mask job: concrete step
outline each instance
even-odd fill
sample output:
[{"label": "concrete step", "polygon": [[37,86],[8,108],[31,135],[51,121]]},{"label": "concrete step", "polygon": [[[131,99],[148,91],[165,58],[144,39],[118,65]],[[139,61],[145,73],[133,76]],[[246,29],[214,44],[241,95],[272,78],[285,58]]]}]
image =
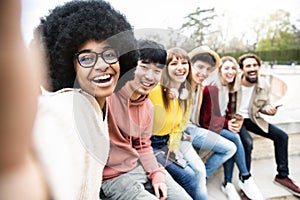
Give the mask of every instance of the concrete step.
[{"label": "concrete step", "polygon": [[[272,158],[267,158],[257,159],[252,161],[252,166],[251,173],[255,181],[263,195],[264,198],[270,200],[294,200],[299,199],[286,190],[273,183],[274,178],[276,174],[276,168],[275,161],[274,157]],[[226,200],[227,198],[221,190],[221,185],[224,179],[223,166],[219,170],[211,176],[207,181],[207,185],[209,197],[209,200]],[[299,166],[300,160],[300,155],[296,156],[290,156],[289,161],[290,177],[297,182],[300,183],[300,170]],[[238,179],[238,170],[235,166],[233,178],[233,183],[239,192],[239,188],[237,183]]]},{"label": "concrete step", "polygon": [[[260,189],[265,199],[272,200],[294,200],[299,199],[287,191],[278,186],[273,183],[274,178],[276,174],[276,166],[275,162],[274,149],[272,141],[266,138],[259,136],[254,136],[254,144],[252,158],[252,166],[251,173],[256,183]],[[289,159],[290,177],[297,182],[300,183],[300,168],[298,167],[300,163],[300,133],[289,134]],[[221,190],[221,185],[224,178],[223,167],[220,167],[217,172],[213,174],[207,182],[208,191],[210,200],[226,200],[227,198]],[[233,183],[238,191],[238,170],[235,165]]]}]

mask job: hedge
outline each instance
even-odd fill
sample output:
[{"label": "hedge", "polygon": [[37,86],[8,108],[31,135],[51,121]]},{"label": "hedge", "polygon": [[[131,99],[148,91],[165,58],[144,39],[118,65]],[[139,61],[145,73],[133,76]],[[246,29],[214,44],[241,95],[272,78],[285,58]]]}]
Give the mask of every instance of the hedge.
[{"label": "hedge", "polygon": [[300,64],[300,49],[289,49],[291,50],[286,50],[268,51],[246,52],[228,53],[224,53],[220,54],[220,56],[227,55],[231,56],[237,59],[240,56],[245,53],[254,53],[258,55],[263,60],[261,61],[265,61],[276,64],[280,64],[284,65],[291,64],[292,61],[297,63]]}]

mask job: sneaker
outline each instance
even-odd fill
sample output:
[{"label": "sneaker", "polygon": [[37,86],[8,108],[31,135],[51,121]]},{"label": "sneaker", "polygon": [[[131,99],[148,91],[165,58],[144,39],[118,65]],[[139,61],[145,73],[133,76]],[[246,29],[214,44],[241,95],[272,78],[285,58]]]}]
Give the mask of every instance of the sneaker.
[{"label": "sneaker", "polygon": [[254,181],[252,177],[249,177],[249,178],[245,180],[240,180],[239,178],[238,184],[240,188],[245,194],[248,198],[255,200],[263,200],[263,197],[257,186]]},{"label": "sneaker", "polygon": [[274,180],[274,183],[286,189],[296,196],[300,197],[300,190],[299,186],[296,185],[295,182],[288,177],[283,178],[281,179],[276,176]]},{"label": "sneaker", "polygon": [[226,185],[225,187],[222,183],[221,189],[223,192],[224,193],[225,193],[228,199],[229,200],[241,200],[241,199],[234,186],[232,183],[226,183]]}]

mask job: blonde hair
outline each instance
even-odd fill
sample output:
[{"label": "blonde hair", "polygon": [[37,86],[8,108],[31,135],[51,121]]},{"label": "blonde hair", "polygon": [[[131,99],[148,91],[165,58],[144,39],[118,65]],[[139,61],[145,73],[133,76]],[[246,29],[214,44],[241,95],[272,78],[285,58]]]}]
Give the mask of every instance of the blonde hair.
[{"label": "blonde hair", "polygon": [[228,84],[230,94],[231,93],[232,93],[236,91],[237,91],[238,85],[237,77],[239,72],[239,66],[235,58],[234,58],[230,56],[225,56],[220,59],[219,71],[219,75],[221,75],[221,69],[223,65],[226,61],[232,62],[236,68],[236,74],[234,79],[233,82],[232,82]]}]

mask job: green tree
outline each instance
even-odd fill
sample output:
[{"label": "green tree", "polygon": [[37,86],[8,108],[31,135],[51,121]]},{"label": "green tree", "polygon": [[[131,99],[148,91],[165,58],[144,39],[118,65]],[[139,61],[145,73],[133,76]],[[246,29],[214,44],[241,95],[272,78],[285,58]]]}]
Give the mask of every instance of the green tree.
[{"label": "green tree", "polygon": [[297,35],[297,31],[299,32],[296,27],[296,26],[291,23],[290,18],[290,13],[286,11],[282,10],[277,10],[277,11],[269,16],[266,23],[268,27],[267,26],[265,37],[261,38],[258,43],[258,45],[256,51],[282,50],[299,48],[300,44],[300,41],[298,36]]},{"label": "green tree", "polygon": [[253,33],[253,38],[254,40],[252,46],[252,50],[254,50],[256,49],[258,45],[260,40],[266,35],[267,29],[266,31],[267,23],[265,18],[255,18],[253,21],[252,31]]},{"label": "green tree", "polygon": [[300,19],[297,19],[296,22],[295,27],[297,40],[299,43],[300,45]]}]

